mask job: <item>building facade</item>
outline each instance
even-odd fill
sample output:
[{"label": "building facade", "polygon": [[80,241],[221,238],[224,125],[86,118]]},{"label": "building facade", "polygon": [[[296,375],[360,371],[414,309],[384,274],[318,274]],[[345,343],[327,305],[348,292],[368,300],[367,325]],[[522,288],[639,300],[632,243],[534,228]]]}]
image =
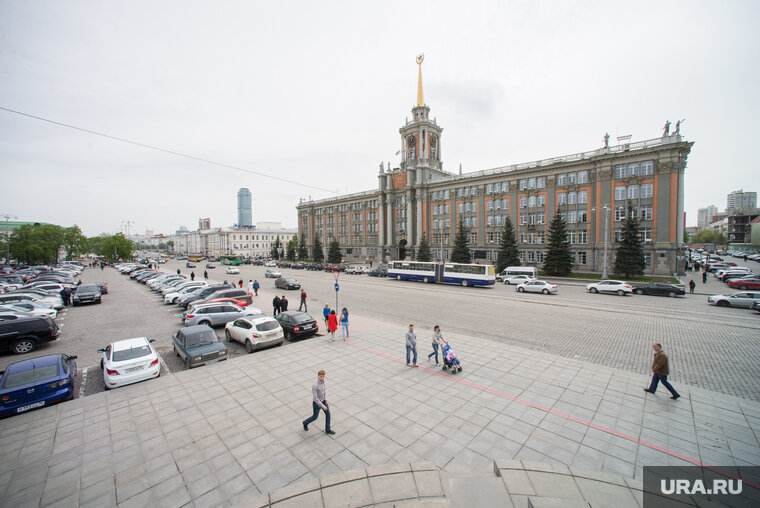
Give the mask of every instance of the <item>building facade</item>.
[{"label": "building facade", "polygon": [[193,231],[181,230],[176,232],[171,238],[174,242],[173,253],[177,255],[190,255],[211,256],[215,257],[227,255],[246,258],[265,257],[269,255],[278,238],[282,247],[284,257],[287,244],[297,234],[297,230],[284,228],[278,223],[261,223],[254,226],[244,228],[240,227],[224,227]]},{"label": "building facade", "polygon": [[732,192],[727,195],[727,205],[726,212],[729,216],[748,212],[757,208],[757,192],[744,192],[742,188],[740,190]]},{"label": "building facade", "polygon": [[237,194],[237,199],[238,203],[237,210],[237,227],[252,227],[252,210],[251,193],[248,188],[240,188]]},{"label": "building facade", "polygon": [[684,141],[679,132],[648,140],[603,147],[590,151],[463,174],[444,171],[442,164],[442,128],[429,116],[430,108],[424,103],[420,76],[417,104],[412,108],[412,115],[399,130],[402,159],[399,167],[391,169],[380,165],[377,189],[328,199],[303,201],[298,204],[298,231],[312,247],[317,236],[325,247],[331,240],[338,239],[345,260],[384,261],[415,258],[423,238],[429,242],[435,259],[449,260],[460,219],[469,230],[469,245],[475,262],[491,263],[496,261],[505,218],[509,216],[515,228],[521,261],[526,265],[541,266],[544,260],[549,223],[557,211],[566,221],[577,272],[601,272],[604,264],[604,245],[608,246],[608,267],[613,265],[615,245],[620,239],[623,218],[628,214],[640,217],[648,274],[670,274],[683,270],[683,237],[684,171],[693,142]]},{"label": "building facade", "polygon": [[707,229],[713,220],[713,219],[718,213],[718,209],[715,205],[710,205],[710,206],[703,208],[698,209],[698,221],[697,228],[701,230],[702,229]]}]

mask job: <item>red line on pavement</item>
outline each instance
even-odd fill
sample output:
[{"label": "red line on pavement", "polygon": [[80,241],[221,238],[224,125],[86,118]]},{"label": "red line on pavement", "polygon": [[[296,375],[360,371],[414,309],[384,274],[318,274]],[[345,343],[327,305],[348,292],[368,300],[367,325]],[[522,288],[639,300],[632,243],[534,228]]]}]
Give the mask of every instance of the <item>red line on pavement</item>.
[{"label": "red line on pavement", "polygon": [[[743,479],[710,465],[668,449],[613,430],[555,410],[485,387],[476,384],[468,381],[445,374],[437,370],[432,370],[418,366],[417,368],[434,375],[501,397],[508,399],[575,422],[589,427],[650,448],[701,467],[709,469],[724,476],[742,481],[756,488],[760,488],[760,484]],[[356,344],[347,339],[346,344],[374,355],[382,357],[400,364],[406,365],[404,361]]]}]

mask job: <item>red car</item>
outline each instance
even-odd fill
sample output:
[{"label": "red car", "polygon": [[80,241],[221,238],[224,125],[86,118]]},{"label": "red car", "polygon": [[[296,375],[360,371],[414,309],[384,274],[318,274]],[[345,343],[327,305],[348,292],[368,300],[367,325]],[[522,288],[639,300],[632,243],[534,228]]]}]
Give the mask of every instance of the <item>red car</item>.
[{"label": "red car", "polygon": [[736,279],[729,282],[728,287],[743,290],[756,290],[760,289],[760,278],[753,278],[751,279]]},{"label": "red car", "polygon": [[326,265],[324,269],[324,271],[329,272],[339,272],[342,270],[340,266],[338,265]]},{"label": "red car", "polygon": [[213,303],[220,302],[225,302],[232,303],[236,305],[242,307],[246,307],[248,303],[242,300],[238,300],[233,298],[216,298],[208,301],[208,303],[215,302]]}]

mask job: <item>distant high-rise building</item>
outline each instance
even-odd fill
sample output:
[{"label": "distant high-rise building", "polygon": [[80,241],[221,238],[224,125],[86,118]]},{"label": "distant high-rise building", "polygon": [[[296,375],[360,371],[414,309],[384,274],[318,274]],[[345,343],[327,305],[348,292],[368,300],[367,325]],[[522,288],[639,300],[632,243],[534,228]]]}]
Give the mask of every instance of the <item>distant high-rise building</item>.
[{"label": "distant high-rise building", "polygon": [[237,195],[238,199],[238,213],[237,226],[252,226],[251,197],[251,193],[248,188],[240,188]]},{"label": "distant high-rise building", "polygon": [[704,229],[708,228],[713,219],[718,213],[718,209],[715,205],[710,205],[710,206],[703,208],[698,209],[698,229]]},{"label": "distant high-rise building", "polygon": [[727,206],[726,211],[728,215],[735,215],[738,211],[755,209],[757,206],[757,192],[744,192],[741,188],[740,190],[732,192],[727,195]]}]

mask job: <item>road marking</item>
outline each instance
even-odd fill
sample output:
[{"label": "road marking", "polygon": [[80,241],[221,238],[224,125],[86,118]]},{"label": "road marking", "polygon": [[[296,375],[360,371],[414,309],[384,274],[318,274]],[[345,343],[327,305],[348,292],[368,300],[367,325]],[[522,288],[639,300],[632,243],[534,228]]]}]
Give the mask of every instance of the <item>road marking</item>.
[{"label": "road marking", "polygon": [[79,398],[83,398],[85,393],[85,389],[86,385],[87,375],[89,368],[84,368],[82,372],[82,379],[80,389]]},{"label": "road marking", "polygon": [[[466,386],[531,407],[545,412],[621,438],[666,454],[684,461],[706,468],[730,478],[739,479],[737,476],[722,470],[717,467],[708,465],[698,460],[649,442],[637,438],[561,412],[556,410],[491,389],[444,373],[440,371],[418,366],[417,370],[423,371]],[[356,344],[346,339],[345,344],[358,349],[403,365],[405,364],[405,360],[387,355]],[[745,482],[759,489],[760,485],[745,479]]]}]

